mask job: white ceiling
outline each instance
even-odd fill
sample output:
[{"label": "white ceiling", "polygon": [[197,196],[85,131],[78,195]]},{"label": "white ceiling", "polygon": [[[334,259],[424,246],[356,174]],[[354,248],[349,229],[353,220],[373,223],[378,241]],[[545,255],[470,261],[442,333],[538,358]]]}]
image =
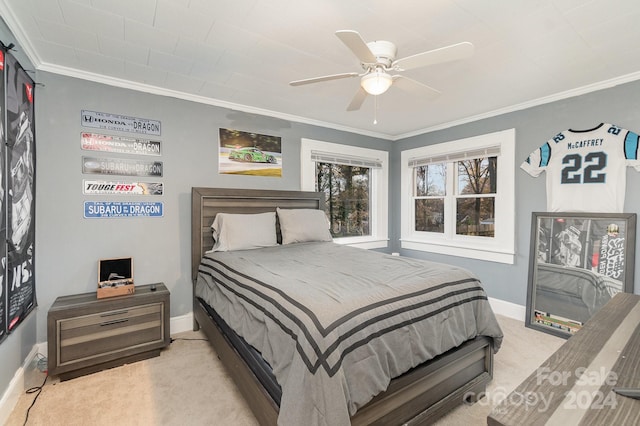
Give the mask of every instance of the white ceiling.
[{"label": "white ceiling", "polygon": [[[31,61],[38,69],[136,89],[308,123],[323,125],[393,140],[431,130],[640,79],[640,1],[634,0],[193,0],[0,0],[0,13]],[[288,81],[361,70],[358,60],[335,35],[335,30],[356,29],[366,41],[389,40],[397,45],[399,58],[467,40],[476,45],[473,58],[407,71],[403,74],[440,90],[443,94],[431,101],[393,87],[377,99],[377,122],[374,126],[375,98],[370,95],[358,112],[345,111],[359,85],[357,77],[291,88]],[[120,111],[126,114],[141,115],[139,111]]]}]

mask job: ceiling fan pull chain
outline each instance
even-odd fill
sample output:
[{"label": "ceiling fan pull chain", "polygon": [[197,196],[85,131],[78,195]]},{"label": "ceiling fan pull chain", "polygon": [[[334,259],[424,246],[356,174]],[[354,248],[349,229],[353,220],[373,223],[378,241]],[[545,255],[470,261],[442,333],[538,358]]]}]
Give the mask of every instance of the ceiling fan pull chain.
[{"label": "ceiling fan pull chain", "polygon": [[377,123],[377,111],[378,107],[377,106],[377,101],[378,97],[376,94],[374,97],[374,119],[373,124],[376,125]]}]

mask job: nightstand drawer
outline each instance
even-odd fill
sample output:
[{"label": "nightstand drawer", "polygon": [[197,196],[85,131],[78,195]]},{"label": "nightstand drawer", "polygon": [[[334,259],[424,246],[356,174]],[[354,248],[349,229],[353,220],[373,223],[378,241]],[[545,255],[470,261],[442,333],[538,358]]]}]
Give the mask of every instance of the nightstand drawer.
[{"label": "nightstand drawer", "polygon": [[59,365],[64,365],[69,362],[76,362],[98,356],[102,356],[141,345],[162,342],[164,338],[162,327],[162,304],[158,303],[133,308],[59,321]]},{"label": "nightstand drawer", "polygon": [[58,322],[61,333],[62,332],[79,328],[88,327],[94,325],[103,326],[107,326],[148,314],[161,314],[162,310],[161,304],[151,304],[143,306],[134,307],[105,312],[67,319],[63,319]]}]

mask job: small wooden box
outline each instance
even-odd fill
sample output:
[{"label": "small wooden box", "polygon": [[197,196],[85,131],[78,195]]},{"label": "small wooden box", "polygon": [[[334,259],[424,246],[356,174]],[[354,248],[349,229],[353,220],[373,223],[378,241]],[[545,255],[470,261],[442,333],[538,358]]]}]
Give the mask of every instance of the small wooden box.
[{"label": "small wooden box", "polygon": [[102,259],[98,261],[98,279],[97,298],[99,299],[117,296],[128,295],[134,294],[135,290],[133,276],[133,264],[131,256],[122,258]]},{"label": "small wooden box", "polygon": [[126,295],[130,295],[134,294],[135,290],[135,284],[125,284],[127,285],[122,285],[114,287],[99,287],[97,290],[97,298],[99,299],[117,296]]}]

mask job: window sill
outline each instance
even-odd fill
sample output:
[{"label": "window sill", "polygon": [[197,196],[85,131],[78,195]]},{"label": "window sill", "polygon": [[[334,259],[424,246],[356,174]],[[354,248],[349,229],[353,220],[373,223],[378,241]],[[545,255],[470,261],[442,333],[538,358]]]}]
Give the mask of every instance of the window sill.
[{"label": "window sill", "polygon": [[388,239],[380,239],[373,237],[346,237],[344,238],[337,238],[333,240],[335,243],[345,245],[351,246],[359,248],[369,249],[386,248],[388,247]]},{"label": "window sill", "polygon": [[462,257],[508,264],[514,264],[515,258],[515,253],[498,248],[476,247],[436,243],[414,240],[403,239],[400,246],[405,249],[421,251]]}]

